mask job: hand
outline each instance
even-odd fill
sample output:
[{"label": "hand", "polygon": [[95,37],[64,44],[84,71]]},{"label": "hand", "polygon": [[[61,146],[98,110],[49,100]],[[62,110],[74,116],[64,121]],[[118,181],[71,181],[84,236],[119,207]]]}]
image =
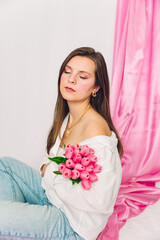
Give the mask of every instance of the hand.
[{"label": "hand", "polygon": [[46,169],[51,162],[50,162],[46,164],[44,164],[41,168],[41,176],[43,177],[45,173]]}]

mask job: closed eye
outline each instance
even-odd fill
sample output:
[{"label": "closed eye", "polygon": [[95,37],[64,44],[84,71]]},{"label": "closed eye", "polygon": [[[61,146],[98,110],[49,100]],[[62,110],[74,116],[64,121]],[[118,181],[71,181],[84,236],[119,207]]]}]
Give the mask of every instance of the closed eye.
[{"label": "closed eye", "polygon": [[69,74],[70,74],[70,72],[65,70],[64,69],[64,73]]},{"label": "closed eye", "polygon": [[84,77],[80,76],[81,79],[87,79]]}]

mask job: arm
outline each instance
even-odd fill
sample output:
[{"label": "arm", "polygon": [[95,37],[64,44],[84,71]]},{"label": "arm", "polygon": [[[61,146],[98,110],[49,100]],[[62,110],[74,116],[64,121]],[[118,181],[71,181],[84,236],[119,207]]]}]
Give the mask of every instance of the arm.
[{"label": "arm", "polygon": [[51,162],[48,163],[44,164],[43,164],[40,169],[41,173],[41,175],[43,178],[47,167]]},{"label": "arm", "polygon": [[90,212],[94,212],[105,213],[109,211],[113,208],[119,188],[121,180],[121,167],[119,158],[117,154],[117,150],[115,147],[114,151],[104,144],[100,143],[93,143],[95,147],[89,146],[95,149],[95,155],[99,158],[97,163],[101,165],[102,169],[101,173],[97,173],[98,181],[93,183],[91,189],[87,191],[82,188],[81,183],[72,185],[71,181],[60,176],[55,176],[53,173],[53,166],[50,166],[45,177],[47,182],[49,180],[50,186],[61,201],[65,204],[72,208],[84,211]]}]

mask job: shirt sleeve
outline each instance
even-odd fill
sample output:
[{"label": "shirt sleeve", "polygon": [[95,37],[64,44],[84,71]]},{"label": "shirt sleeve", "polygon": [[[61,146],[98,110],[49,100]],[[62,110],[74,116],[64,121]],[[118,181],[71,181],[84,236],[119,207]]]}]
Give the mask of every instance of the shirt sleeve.
[{"label": "shirt sleeve", "polygon": [[50,191],[54,191],[63,204],[67,205],[72,208],[82,211],[103,213],[107,213],[113,209],[115,201],[117,196],[121,181],[121,166],[117,148],[110,148],[104,144],[97,143],[92,146],[87,145],[95,150],[95,154],[98,158],[97,163],[102,166],[102,171],[99,173],[97,173],[98,181],[91,184],[91,188],[89,190],[85,190],[82,186],[81,183],[72,185],[72,183],[69,179],[65,179],[62,175],[53,174],[53,170],[57,170],[57,166],[53,163],[48,166],[45,178],[46,182],[50,179],[48,183],[50,186]]},{"label": "shirt sleeve", "polygon": [[52,161],[47,158],[51,156],[47,153],[47,151],[44,152],[46,153],[44,153],[42,161],[40,167],[40,172],[41,172],[43,165],[48,163]]}]

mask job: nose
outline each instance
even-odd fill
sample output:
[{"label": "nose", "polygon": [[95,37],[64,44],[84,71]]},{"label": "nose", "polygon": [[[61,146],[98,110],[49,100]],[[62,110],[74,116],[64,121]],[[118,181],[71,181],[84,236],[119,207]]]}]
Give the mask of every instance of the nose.
[{"label": "nose", "polygon": [[73,74],[71,74],[68,79],[69,82],[72,83],[76,83],[76,76]]}]

